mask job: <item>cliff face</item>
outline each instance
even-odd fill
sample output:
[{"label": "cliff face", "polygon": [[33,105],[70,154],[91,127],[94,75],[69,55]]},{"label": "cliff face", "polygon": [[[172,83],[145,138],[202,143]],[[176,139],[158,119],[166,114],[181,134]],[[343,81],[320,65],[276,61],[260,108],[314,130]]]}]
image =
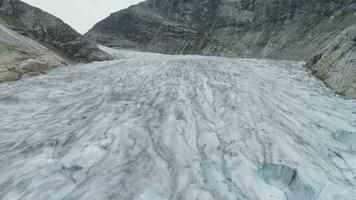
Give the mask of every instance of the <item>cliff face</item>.
[{"label": "cliff face", "polygon": [[[349,80],[350,72],[355,73],[356,69],[355,63],[348,64],[348,71],[335,72],[339,78],[325,78],[325,74],[329,77],[329,72],[325,72],[329,67],[322,64],[333,51],[329,43],[338,43],[339,39],[349,27],[356,23],[356,1],[352,0],[241,0],[148,0],[137,5],[111,15],[94,26],[85,36],[92,40],[107,46],[173,54],[197,54],[233,57],[263,57],[283,59],[305,60],[323,53],[323,59],[317,63],[308,62],[311,68],[318,68],[318,76],[323,78],[333,88],[343,94],[345,89],[337,90],[343,79]],[[340,59],[344,57],[344,49],[338,49],[340,56],[335,56]],[[354,82],[347,81],[348,88],[356,87]],[[338,60],[331,63],[342,65],[345,61]],[[350,96],[355,97],[356,93],[352,92]],[[341,67],[331,67],[336,70]]]},{"label": "cliff face", "polygon": [[0,24],[0,82],[9,81],[14,81],[26,77],[31,76],[38,75],[63,64],[69,62],[69,61],[59,56],[54,52],[37,42],[10,29],[4,25]]},{"label": "cliff face", "polygon": [[318,77],[323,80],[338,93],[345,96],[347,98],[356,99],[356,25],[355,25],[348,28],[342,32],[324,49],[318,54],[313,57],[308,61],[307,66],[311,68],[312,72]]},{"label": "cliff face", "polygon": [[35,40],[56,51],[63,56],[74,61],[85,62],[106,60],[111,59],[111,56],[102,51],[93,43],[85,39],[78,33],[68,25],[61,20],[37,8],[31,6],[18,0],[0,0],[0,17],[7,26],[14,30]]},{"label": "cliff face", "polygon": [[107,46],[111,46],[138,49],[148,51],[170,53],[180,53],[185,46],[194,44],[191,42],[196,41],[197,31],[188,24],[179,22],[178,20],[171,19],[163,15],[160,10],[150,5],[148,1],[135,6],[129,8],[129,9],[113,14],[104,21],[98,23],[86,36],[89,38]]},{"label": "cliff face", "polygon": [[326,40],[334,37],[347,27],[356,22],[355,9],[355,4],[348,0],[341,1],[321,0],[197,0],[190,1],[176,0],[149,0],[136,6],[133,6],[126,10],[117,12],[94,26],[86,35],[93,40],[108,46],[130,48],[165,53],[201,54],[237,57],[265,57],[299,59],[307,57],[316,50],[326,46]]}]

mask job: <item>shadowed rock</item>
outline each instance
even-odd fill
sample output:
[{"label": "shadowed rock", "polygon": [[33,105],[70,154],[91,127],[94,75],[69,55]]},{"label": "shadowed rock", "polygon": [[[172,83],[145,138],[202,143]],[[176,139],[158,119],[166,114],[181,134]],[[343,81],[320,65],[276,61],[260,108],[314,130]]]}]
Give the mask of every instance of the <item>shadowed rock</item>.
[{"label": "shadowed rock", "polygon": [[315,56],[309,60],[306,66],[309,67],[316,76],[323,80],[332,88],[338,93],[345,96],[347,98],[352,99],[356,99],[356,25],[355,25],[348,28],[339,34],[326,48],[321,50],[320,53]]},{"label": "shadowed rock", "polygon": [[324,1],[316,0],[307,1],[293,0],[284,0],[280,1],[272,0],[195,0],[191,1],[173,0],[148,0],[129,8],[112,14],[107,18],[97,24],[86,34],[88,38],[108,46],[128,48],[165,53],[218,55],[240,57],[267,57],[297,59],[307,58],[317,50],[327,45],[330,40],[347,27],[356,22],[356,18],[353,14],[356,9],[355,3],[350,0],[335,1],[329,0]]}]

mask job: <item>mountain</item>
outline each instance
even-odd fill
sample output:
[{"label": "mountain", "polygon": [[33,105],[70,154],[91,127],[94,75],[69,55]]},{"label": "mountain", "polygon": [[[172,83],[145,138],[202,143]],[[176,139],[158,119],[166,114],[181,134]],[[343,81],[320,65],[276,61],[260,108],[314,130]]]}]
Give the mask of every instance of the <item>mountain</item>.
[{"label": "mountain", "polygon": [[[0,81],[9,79],[11,80],[21,76],[21,62],[26,60],[31,63],[34,58],[38,60],[30,65],[38,65],[36,62],[41,62],[43,66],[38,68],[47,69],[66,63],[75,62],[87,62],[107,60],[113,59],[110,55],[102,51],[92,42],[86,39],[61,20],[41,10],[18,0],[0,0],[0,17],[2,42],[0,43],[1,57],[5,57],[8,59],[0,61],[0,71],[5,71],[7,75],[0,74]],[[38,54],[48,54],[49,51],[52,55],[57,54],[56,58],[51,61],[47,55],[45,60],[39,61]],[[13,55],[17,53],[17,57],[11,60],[9,54]],[[39,70],[34,73],[40,73],[45,70]],[[32,42],[25,42],[22,47],[21,41],[26,41]],[[43,62],[48,64],[46,67]],[[9,68],[13,70],[8,71]],[[39,51],[39,45],[41,50]],[[13,68],[19,68],[14,70]]]},{"label": "mountain", "polygon": [[[320,72],[316,74],[339,93],[344,95],[348,98],[356,98],[356,81],[350,79],[345,70],[340,73],[338,65],[346,62],[347,68],[354,73],[356,69],[355,62],[343,57],[352,49],[339,49],[342,53],[336,60],[328,61],[330,52],[334,50],[330,43],[337,43],[356,21],[356,1],[352,0],[218,0],[148,0],[130,8],[112,14],[107,18],[96,24],[85,36],[90,39],[106,46],[172,54],[192,54],[213,55],[229,57],[261,57],[298,60],[310,60],[308,67]],[[321,64],[326,62],[333,65],[332,67]],[[322,61],[316,61],[322,53]],[[349,45],[355,46],[352,38]],[[335,72],[338,77],[335,81]],[[332,72],[328,69],[336,69]],[[350,34],[355,34],[351,30]]]},{"label": "mountain", "polygon": [[47,75],[8,84],[0,84],[0,200],[93,200],[263,200],[356,200],[356,104],[339,97],[304,69],[303,62],[260,59],[231,59],[215,57],[167,55],[121,51],[106,49],[121,59],[108,62],[97,62],[58,69]]}]

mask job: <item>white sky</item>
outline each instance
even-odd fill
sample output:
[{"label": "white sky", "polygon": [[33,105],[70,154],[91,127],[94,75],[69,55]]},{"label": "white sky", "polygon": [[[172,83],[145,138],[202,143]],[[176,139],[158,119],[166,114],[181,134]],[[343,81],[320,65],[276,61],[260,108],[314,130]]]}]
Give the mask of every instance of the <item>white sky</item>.
[{"label": "white sky", "polygon": [[80,33],[84,33],[90,29],[94,24],[108,16],[112,13],[126,8],[131,5],[136,4],[143,0],[21,0],[31,5],[39,8],[47,12],[60,18],[65,22],[70,25]]}]

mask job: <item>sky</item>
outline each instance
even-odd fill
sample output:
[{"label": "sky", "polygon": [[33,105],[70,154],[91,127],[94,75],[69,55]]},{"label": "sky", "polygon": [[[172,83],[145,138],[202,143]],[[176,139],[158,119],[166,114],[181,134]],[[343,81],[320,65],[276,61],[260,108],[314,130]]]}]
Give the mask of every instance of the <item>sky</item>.
[{"label": "sky", "polygon": [[126,8],[130,6],[138,3],[143,0],[21,0],[31,5],[39,8],[53,15],[62,19],[66,23],[70,25],[75,29],[82,34],[86,32],[95,24],[108,16],[112,13]]}]

